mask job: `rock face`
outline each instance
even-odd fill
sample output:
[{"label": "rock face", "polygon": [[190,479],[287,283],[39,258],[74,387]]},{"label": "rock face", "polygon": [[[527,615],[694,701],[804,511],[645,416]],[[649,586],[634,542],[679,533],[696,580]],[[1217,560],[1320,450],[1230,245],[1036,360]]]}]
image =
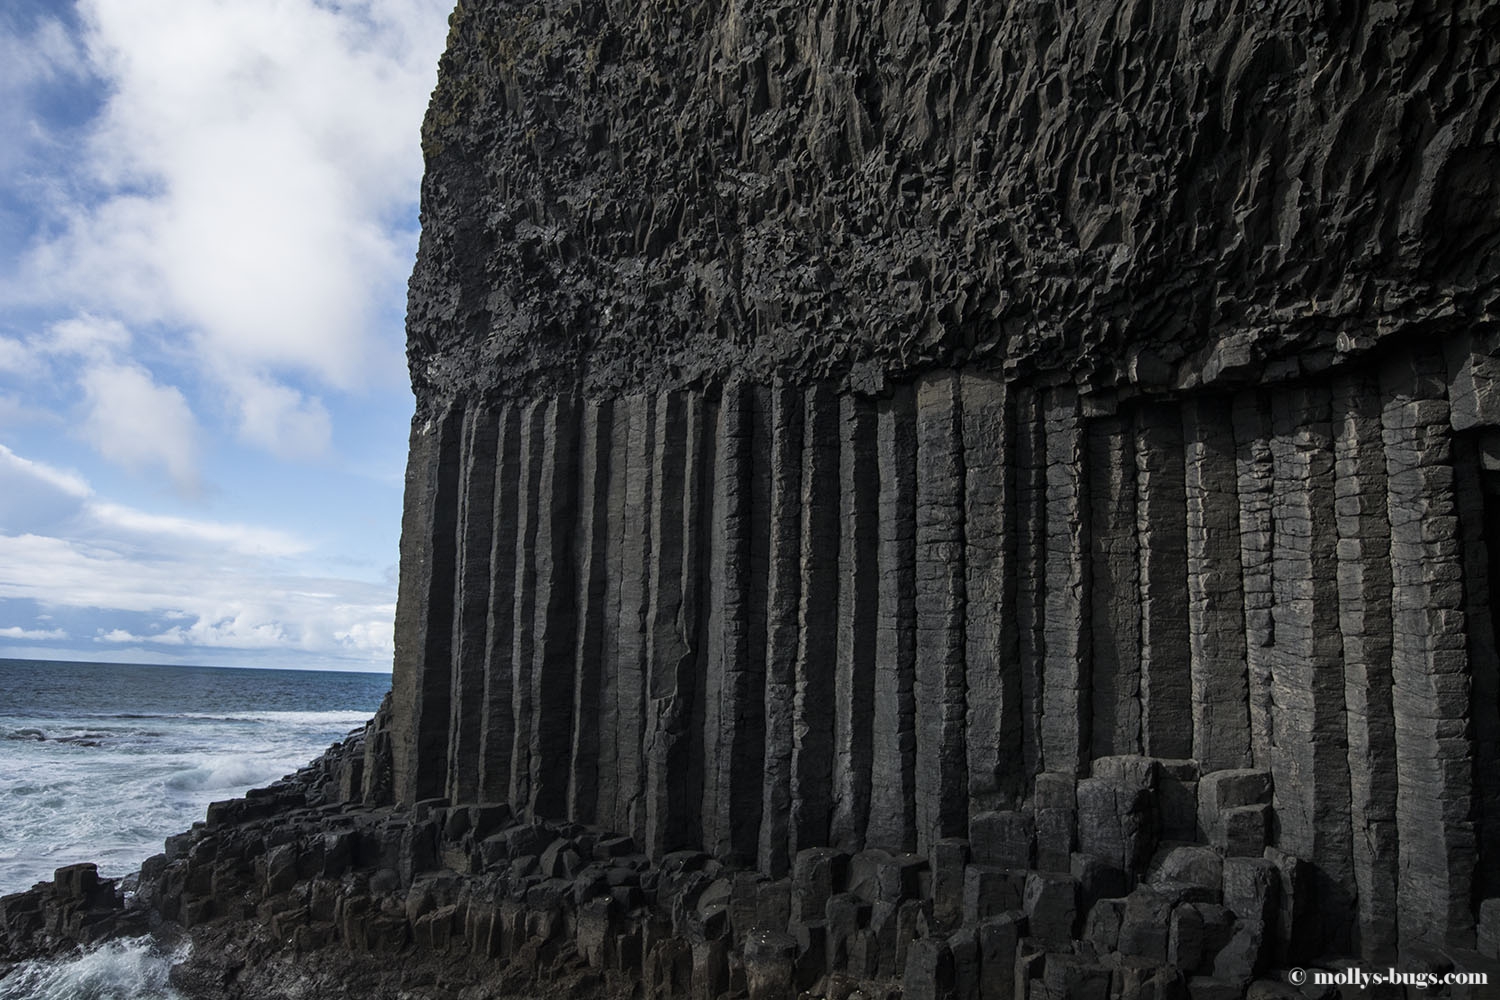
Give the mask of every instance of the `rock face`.
[{"label": "rock face", "polygon": [[1249,383],[1269,363],[1278,376],[1318,372],[1408,333],[1466,332],[1494,310],[1500,159],[1491,93],[1499,12],[1478,0],[1406,5],[1317,0],[991,4],[942,0],[514,2],[467,0],[458,6],[427,124],[423,243],[411,296],[412,363],[420,397],[569,394],[600,398],[729,378],[824,380],[862,390],[945,365],[975,364],[1018,377],[1063,373],[1093,386]]},{"label": "rock face", "polygon": [[[418,402],[408,467],[392,701],[366,734],[294,782],[211,813],[208,823],[143,872],[140,904],[222,947],[182,974],[205,995],[276,995],[281,957],[315,949],[343,972],[321,989],[432,996],[529,989],[678,996],[1147,997],[1283,995],[1256,977],[1316,959],[1486,970],[1500,943],[1500,678],[1491,576],[1500,569],[1500,111],[1500,9],[1491,4],[1185,3],[582,2],[461,2],[424,132],[423,235],[409,303],[410,365]],[[36,894],[5,909],[29,922]],[[232,942],[255,926],[253,955]]]},{"label": "rock face", "polygon": [[[943,894],[936,852],[947,842],[1029,877],[1016,898],[1046,912],[1045,952],[1095,925],[1087,892],[1052,877],[1134,886],[1167,842],[1197,842],[1221,860],[1269,859],[1281,895],[1241,930],[1193,907],[1222,906],[1219,877],[1115,893],[1127,941],[1180,928],[1200,975],[1221,977],[1206,941],[1286,961],[1339,952],[1383,960],[1412,945],[1474,946],[1477,902],[1500,892],[1500,681],[1489,580],[1500,519],[1497,271],[1500,207],[1493,6],[1270,4],[559,3],[461,3],[426,126],[423,246],[410,289],[410,362],[419,400],[409,467],[393,717],[395,799],[506,800],[521,814],[620,831],[655,860],[685,849],[780,878],[809,850],[913,852],[932,866],[934,912],[962,913],[963,864]],[[921,951],[923,969],[949,969],[954,954]]]}]

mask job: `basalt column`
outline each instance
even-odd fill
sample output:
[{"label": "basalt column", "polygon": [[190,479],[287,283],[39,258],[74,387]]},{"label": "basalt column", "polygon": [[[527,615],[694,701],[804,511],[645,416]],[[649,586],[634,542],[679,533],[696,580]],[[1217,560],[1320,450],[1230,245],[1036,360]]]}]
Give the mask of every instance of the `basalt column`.
[{"label": "basalt column", "polygon": [[517,542],[515,557],[513,618],[510,669],[512,749],[508,801],[522,805],[530,801],[532,773],[531,758],[534,749],[532,708],[535,696],[532,677],[537,661],[537,635],[545,620],[538,607],[538,544],[541,522],[546,515],[540,504],[544,473],[548,400],[531,401],[522,411],[520,423],[519,480],[517,495]]},{"label": "basalt column", "polygon": [[1244,614],[1240,596],[1241,578],[1238,500],[1235,489],[1235,449],[1230,401],[1222,397],[1197,397],[1184,403],[1185,481],[1187,508],[1187,559],[1189,643],[1193,714],[1193,756],[1205,771],[1248,767],[1252,763],[1246,670]]},{"label": "basalt column", "polygon": [[576,401],[560,397],[549,402],[543,417],[543,435],[536,495],[536,531],[533,548],[536,628],[530,677],[529,719],[518,730],[526,732],[530,745],[522,755],[530,769],[525,785],[529,798],[515,797],[537,815],[566,815],[573,724],[574,658],[577,630],[574,548],[577,517],[576,452],[578,423]]},{"label": "basalt column", "polygon": [[613,827],[644,841],[645,829],[645,774],[642,753],[646,714],[645,691],[653,536],[650,514],[655,485],[652,444],[655,432],[656,397],[638,394],[626,399],[625,465],[621,517],[620,579],[615,650],[616,688],[616,750]]},{"label": "basalt column", "polygon": [[1397,784],[1396,812],[1399,846],[1398,931],[1401,942],[1433,938],[1464,946],[1473,940],[1472,891],[1476,859],[1476,841],[1473,817],[1473,764],[1470,754],[1470,699],[1459,530],[1455,504],[1450,431],[1442,357],[1420,354],[1388,363],[1381,371],[1382,427],[1388,484],[1388,511],[1391,534],[1392,607],[1392,700],[1396,738]]},{"label": "basalt column", "polygon": [[1014,805],[1024,793],[1027,777],[1022,768],[1021,681],[1017,649],[1015,565],[1014,437],[1007,386],[1000,379],[966,374],[960,381],[964,482],[963,530],[965,579],[964,662],[966,680],[968,801],[971,814]]},{"label": "basalt column", "polygon": [[603,490],[604,523],[602,544],[606,566],[602,607],[604,618],[601,639],[602,663],[595,697],[598,703],[598,780],[595,810],[596,823],[614,825],[621,812],[621,760],[622,734],[631,721],[623,718],[621,650],[629,646],[621,636],[628,625],[623,610],[626,531],[626,496],[629,479],[629,456],[631,409],[627,399],[611,401],[608,423],[610,450],[608,477],[598,487]]},{"label": "basalt column", "polygon": [[801,477],[801,579],[793,706],[791,851],[828,845],[833,811],[837,692],[835,683],[840,652],[839,637],[841,533],[840,464],[841,445],[839,400],[827,387],[813,387],[804,397],[804,441]]},{"label": "basalt column", "polygon": [[964,564],[964,463],[958,376],[943,374],[918,384],[916,402],[917,460],[915,558],[916,663],[914,689],[916,716],[916,780],[918,849],[925,852],[933,840],[967,833],[967,754],[965,745],[966,705],[964,646],[965,569]]},{"label": "basalt column", "polygon": [[713,496],[706,475],[712,467],[714,405],[701,394],[670,392],[658,399],[654,454],[652,593],[649,620],[649,663],[646,747],[646,848],[654,856],[701,842],[698,814],[703,789],[702,694],[699,682],[704,666],[700,609],[707,607],[698,582],[703,579]]},{"label": "basalt column", "polygon": [[914,700],[914,677],[916,646],[915,599],[916,443],[913,393],[903,388],[878,407],[877,440],[879,471],[879,588],[877,610],[871,815],[867,835],[868,845],[895,850],[913,850],[916,846],[916,710]]},{"label": "basalt column", "polygon": [[497,431],[495,416],[487,407],[475,406],[466,413],[463,431],[457,551],[457,592],[452,655],[453,662],[447,796],[454,801],[471,801],[479,794],[485,675],[487,656]]},{"label": "basalt column", "polygon": [[510,792],[511,762],[514,746],[513,703],[514,609],[517,559],[520,470],[519,460],[521,412],[518,406],[508,403],[499,408],[493,495],[494,518],[489,566],[491,571],[487,620],[487,650],[484,674],[479,763],[479,797],[488,802],[507,801]]},{"label": "basalt column", "polygon": [[792,761],[795,737],[793,716],[801,597],[802,495],[804,401],[801,393],[791,387],[772,390],[772,429],[769,459],[770,497],[767,601],[765,643],[765,747],[762,806],[759,839],[759,868],[775,876],[786,872],[790,863],[792,788]]},{"label": "basalt column", "polygon": [[834,714],[833,805],[829,843],[848,851],[863,848],[870,817],[875,725],[876,644],[880,524],[876,409],[869,400],[847,395],[840,400],[839,546],[836,665],[832,704]]},{"label": "basalt column", "polygon": [[603,716],[610,671],[606,666],[607,636],[614,622],[613,608],[609,603],[610,554],[609,544],[610,484],[613,448],[613,401],[583,403],[578,448],[578,522],[574,567],[577,615],[576,643],[573,657],[574,707],[570,746],[571,762],[568,787],[568,815],[577,822],[592,823],[598,816],[601,771],[600,758],[607,728]]},{"label": "basalt column", "polygon": [[1272,678],[1271,649],[1274,639],[1272,612],[1272,553],[1274,537],[1272,510],[1274,487],[1269,404],[1264,393],[1250,390],[1236,395],[1232,406],[1235,443],[1236,489],[1238,501],[1242,601],[1246,633],[1246,655],[1251,754],[1253,765],[1264,770],[1271,767],[1271,749],[1276,736],[1276,720],[1272,710]]},{"label": "basalt column", "polygon": [[1388,961],[1395,955],[1397,899],[1396,736],[1391,699],[1391,576],[1386,467],[1381,435],[1379,383],[1371,374],[1340,379],[1334,384],[1332,409],[1335,452],[1335,509],[1337,518],[1339,615],[1345,678],[1353,866],[1358,902],[1358,951],[1369,961]]},{"label": "basalt column", "polygon": [[1043,685],[1041,733],[1043,767],[1048,771],[1077,775],[1084,773],[1090,750],[1090,652],[1088,612],[1088,507],[1084,436],[1077,394],[1071,388],[1048,390],[1043,401],[1045,445],[1045,515],[1043,627]]},{"label": "basalt column", "polygon": [[431,417],[413,419],[402,529],[402,571],[396,618],[396,644],[392,682],[394,714],[392,726],[394,793],[398,802],[409,803],[442,795],[446,789],[451,701],[457,544],[464,410],[452,405]]},{"label": "basalt column", "polygon": [[1042,718],[1044,709],[1045,605],[1044,575],[1046,523],[1046,454],[1045,427],[1040,392],[1024,386],[1016,392],[1015,491],[1016,505],[1016,613],[1018,628],[1018,657],[1020,668],[1022,767],[1029,786],[1032,777],[1042,769]]},{"label": "basalt column", "polygon": [[1088,428],[1089,503],[1091,560],[1090,621],[1092,636],[1092,757],[1141,752],[1141,723],[1139,538],[1136,515],[1137,494],[1134,431],[1127,416],[1109,415],[1090,421]]},{"label": "basalt column", "polygon": [[1137,516],[1140,564],[1142,748],[1147,755],[1169,758],[1190,758],[1193,747],[1193,714],[1188,633],[1187,569],[1187,511],[1185,497],[1182,426],[1177,407],[1155,404],[1141,408],[1136,414],[1136,452]]},{"label": "basalt column", "polygon": [[1271,755],[1281,847],[1315,862],[1324,946],[1341,951],[1351,946],[1347,936],[1348,912],[1354,897],[1343,652],[1338,628],[1337,536],[1334,503],[1334,455],[1327,388],[1299,387],[1276,392],[1272,398],[1274,493],[1272,511],[1274,537],[1272,569],[1274,644],[1272,648],[1272,701],[1277,727]]},{"label": "basalt column", "polygon": [[751,863],[758,855],[765,745],[765,643],[770,491],[765,473],[768,466],[770,433],[768,398],[763,390],[738,383],[725,388],[718,416],[713,468],[713,508],[717,512],[710,541],[709,616],[705,641],[708,659],[704,682],[706,771],[702,817],[705,848],[717,855]]},{"label": "basalt column", "polygon": [[1478,443],[1473,435],[1459,433],[1453,440],[1455,502],[1459,516],[1465,599],[1464,612],[1471,686],[1471,714],[1473,730],[1476,804],[1479,837],[1476,881],[1484,897],[1500,894],[1500,664],[1497,660],[1492,604],[1494,583],[1489,570],[1489,546]]}]

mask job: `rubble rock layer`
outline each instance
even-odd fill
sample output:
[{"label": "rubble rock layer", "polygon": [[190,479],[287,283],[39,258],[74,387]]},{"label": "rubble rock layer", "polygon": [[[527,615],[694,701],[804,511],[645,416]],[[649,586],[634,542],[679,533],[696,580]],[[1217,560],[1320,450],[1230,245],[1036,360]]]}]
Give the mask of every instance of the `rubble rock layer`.
[{"label": "rubble rock layer", "polygon": [[1127,0],[997,3],[896,0],[466,0],[458,5],[426,125],[422,242],[410,300],[411,365],[423,404],[462,394],[568,391],[599,398],[728,378],[823,380],[868,390],[937,366],[968,364],[1020,374],[1064,372],[1094,387],[1248,383],[1264,370],[1317,372],[1407,334],[1464,331],[1495,312],[1500,160],[1494,87],[1500,12],[1480,0],[1364,4],[1327,0]]}]

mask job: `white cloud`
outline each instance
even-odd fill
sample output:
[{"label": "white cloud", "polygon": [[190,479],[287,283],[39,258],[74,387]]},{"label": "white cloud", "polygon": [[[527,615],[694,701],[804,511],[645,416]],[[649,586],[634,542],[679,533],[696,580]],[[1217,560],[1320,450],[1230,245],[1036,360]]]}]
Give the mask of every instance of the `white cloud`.
[{"label": "white cloud", "polygon": [[422,170],[417,128],[435,77],[450,0],[373,0],[335,5],[308,0],[81,0],[90,64],[111,88],[84,170],[101,196],[65,208],[63,232],[29,255],[30,284],[46,298],[77,299],[136,323],[175,323],[193,331],[204,369],[301,372],[336,388],[356,387],[372,377],[394,382],[402,375],[400,335],[371,329],[376,307],[399,303],[414,237],[404,225]]},{"label": "white cloud", "polygon": [[28,479],[44,484],[73,498],[84,498],[91,495],[92,490],[84,479],[75,473],[59,469],[45,463],[22,457],[4,445],[0,445],[0,482],[5,482],[9,492],[15,492],[17,480]]},{"label": "white cloud", "polygon": [[194,545],[200,544],[223,549],[242,555],[276,557],[298,555],[308,551],[309,545],[279,530],[150,514],[112,503],[96,502],[88,505],[89,511],[102,527],[119,531],[127,535],[156,540],[171,539]]},{"label": "white cloud", "polygon": [[80,380],[86,399],[86,414],[80,432],[102,457],[138,471],[165,470],[179,489],[190,494],[198,489],[196,420],[181,392],[174,387],[158,385],[146,369],[130,364],[104,364],[86,370]]},{"label": "white cloud", "polygon": [[[407,405],[400,307],[415,245],[414,212],[420,172],[419,123],[431,90],[453,0],[75,0],[76,20],[43,19],[23,37],[0,15],[0,178],[23,205],[0,281],[0,430],[9,444],[30,454],[70,433],[115,462],[195,494],[203,456],[216,477],[274,465],[232,462],[238,441],[281,458],[329,460],[336,420],[350,394],[391,390]],[[315,529],[307,541],[267,527],[149,513],[97,495],[78,474],[0,450],[0,600],[30,600],[59,612],[60,625],[94,650],[124,656],[175,648],[190,659],[198,649],[285,649],[387,667],[394,585],[298,576],[291,566],[317,553],[330,566],[344,557]],[[93,642],[93,625],[117,634],[118,643]],[[52,626],[26,617],[15,627],[46,632]],[[342,546],[353,532],[343,523],[329,533]],[[90,609],[117,609],[125,618],[89,614]]]},{"label": "white cloud", "polygon": [[127,350],[131,345],[132,337],[127,327],[117,320],[100,318],[85,314],[53,324],[37,344],[38,350],[47,354],[71,356],[99,362],[110,360]]},{"label": "white cloud", "polygon": [[19,627],[0,628],[0,639],[35,641],[62,640],[67,638],[67,633],[62,630],[30,630]]},{"label": "white cloud", "polygon": [[238,398],[240,435],[242,439],[278,457],[303,460],[320,457],[329,451],[333,428],[328,412],[320,400],[308,397],[289,387],[261,379],[250,378],[232,380]]},{"label": "white cloud", "polygon": [[39,370],[38,362],[29,346],[23,342],[12,338],[0,337],[0,372],[7,372],[17,374],[29,374]]},{"label": "white cloud", "polygon": [[48,532],[68,530],[76,521],[91,492],[87,483],[74,473],[21,457],[0,444],[0,531],[15,533],[31,531]]},{"label": "white cloud", "polygon": [[[377,669],[388,667],[392,650],[393,586],[291,573],[284,560],[310,551],[307,543],[272,529],[150,514],[98,498],[89,485],[73,474],[27,459],[0,445],[0,599],[26,600],[51,609],[102,609],[148,616],[158,624],[154,629],[108,627],[95,636],[94,643],[211,651],[280,651],[329,660],[352,660]],[[29,499],[36,509],[63,512],[61,524],[39,514],[28,524],[7,514],[5,499]],[[37,633],[24,636],[0,629],[0,639],[63,640],[66,636]]]}]

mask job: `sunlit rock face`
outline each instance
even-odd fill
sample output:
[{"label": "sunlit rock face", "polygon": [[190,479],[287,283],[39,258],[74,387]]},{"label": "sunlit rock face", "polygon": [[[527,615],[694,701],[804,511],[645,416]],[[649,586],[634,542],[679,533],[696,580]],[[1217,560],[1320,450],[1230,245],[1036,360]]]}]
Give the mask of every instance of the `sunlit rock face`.
[{"label": "sunlit rock face", "polygon": [[624,835],[654,862],[688,849],[742,873],[700,987],[737,968],[768,997],[821,961],[826,974],[985,995],[986,974],[1038,996],[1081,995],[1134,961],[1241,989],[1265,969],[1325,954],[1388,960],[1416,946],[1496,949],[1500,935],[1500,768],[1500,679],[1490,578],[1500,562],[1500,364],[1495,321],[1500,200],[1500,8],[1484,4],[1222,3],[727,2],[463,2],[427,120],[422,245],[411,286],[409,357],[418,401],[408,474],[391,732],[395,801],[506,802],[521,816]]}]

